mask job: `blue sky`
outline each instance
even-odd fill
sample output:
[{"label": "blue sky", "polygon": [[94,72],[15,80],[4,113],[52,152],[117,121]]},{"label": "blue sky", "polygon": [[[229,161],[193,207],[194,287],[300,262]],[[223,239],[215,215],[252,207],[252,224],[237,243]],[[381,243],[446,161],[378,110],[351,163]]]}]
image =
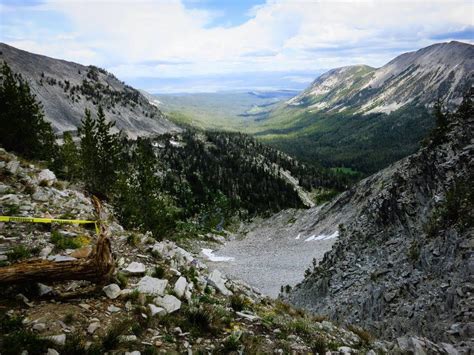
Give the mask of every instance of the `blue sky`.
[{"label": "blue sky", "polygon": [[93,64],[106,68],[128,83],[151,92],[186,92],[228,90],[285,88],[302,89],[323,71],[336,67],[362,63],[377,67],[404,52],[418,49],[434,43],[455,40],[474,43],[474,2],[451,0],[391,0],[265,0],[99,0],[0,0],[0,41],[33,52],[86,64]]}]

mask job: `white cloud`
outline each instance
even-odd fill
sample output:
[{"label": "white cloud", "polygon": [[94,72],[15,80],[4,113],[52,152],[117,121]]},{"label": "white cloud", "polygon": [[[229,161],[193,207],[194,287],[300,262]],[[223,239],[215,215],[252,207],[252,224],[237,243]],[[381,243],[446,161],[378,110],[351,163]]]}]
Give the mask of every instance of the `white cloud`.
[{"label": "white cloud", "polygon": [[[101,65],[123,78],[142,76],[157,77],[169,77],[256,71],[276,71],[309,70],[359,63],[379,66],[401,52],[422,47],[434,43],[433,36],[448,32],[459,31],[473,25],[474,4],[470,1],[342,1],[268,0],[266,4],[254,7],[249,12],[251,18],[246,22],[235,27],[209,26],[217,14],[211,11],[191,9],[184,6],[180,0],[145,1],[107,0],[67,1],[49,0],[46,4],[37,7],[37,11],[60,13],[70,22],[74,32],[57,33],[53,36],[44,35],[33,38],[23,35],[9,43],[31,51],[76,61]],[[48,22],[40,25],[48,28]]]}]

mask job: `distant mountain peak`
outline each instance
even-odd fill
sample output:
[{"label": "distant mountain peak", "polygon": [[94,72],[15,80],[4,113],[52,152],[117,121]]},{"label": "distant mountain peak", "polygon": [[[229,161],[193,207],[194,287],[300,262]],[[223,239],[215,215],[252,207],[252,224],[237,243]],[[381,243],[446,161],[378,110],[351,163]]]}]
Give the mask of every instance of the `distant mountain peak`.
[{"label": "distant mountain peak", "polygon": [[456,41],[432,45],[413,52],[401,54],[382,67],[377,69],[364,65],[356,65],[333,69],[325,73],[318,78],[305,90],[299,95],[288,101],[288,105],[316,111],[333,112],[351,111],[355,113],[372,113],[379,112],[388,113],[411,103],[428,106],[439,98],[443,100],[448,106],[454,106],[460,103],[465,92],[472,86],[474,79],[474,46],[470,44]]}]

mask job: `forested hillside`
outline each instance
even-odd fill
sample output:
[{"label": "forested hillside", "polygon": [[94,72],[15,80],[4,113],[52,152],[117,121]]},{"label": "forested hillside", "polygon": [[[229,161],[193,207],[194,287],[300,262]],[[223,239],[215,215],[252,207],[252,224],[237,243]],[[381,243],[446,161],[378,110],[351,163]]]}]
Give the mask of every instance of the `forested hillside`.
[{"label": "forested hillside", "polygon": [[64,134],[62,147],[53,140],[51,125],[45,121],[41,106],[36,101],[26,81],[4,64],[1,79],[0,95],[2,99],[2,111],[0,115],[0,124],[2,128],[1,145],[30,159],[41,159],[62,178],[84,185],[89,192],[109,201],[115,206],[116,214],[127,227],[151,231],[158,238],[175,234],[192,236],[212,230],[221,230],[232,223],[259,215],[265,215],[289,208],[304,208],[305,204],[297,190],[304,188],[308,190],[319,189],[333,194],[346,188],[350,182],[349,177],[323,169],[304,165],[286,155],[258,142],[252,137],[238,133],[206,132],[189,129],[179,134],[166,134],[148,138],[129,139],[124,133],[118,132],[100,105],[92,112],[86,109],[78,131],[80,141],[78,145],[69,133]]}]

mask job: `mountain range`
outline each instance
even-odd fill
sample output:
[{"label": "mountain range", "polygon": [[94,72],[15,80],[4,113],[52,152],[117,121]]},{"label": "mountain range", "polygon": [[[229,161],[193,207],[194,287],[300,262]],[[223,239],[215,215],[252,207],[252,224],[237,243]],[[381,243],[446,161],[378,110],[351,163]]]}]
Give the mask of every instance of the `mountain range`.
[{"label": "mountain range", "polygon": [[101,105],[108,119],[116,122],[116,127],[124,131],[128,136],[132,138],[169,132],[179,132],[180,128],[168,120],[154,102],[150,100],[137,90],[123,83],[112,74],[103,69],[93,66],[88,66],[35,54],[18,49],[0,42],[0,62],[6,62],[15,73],[19,73],[29,84],[31,90],[42,104],[46,120],[51,122],[56,133],[67,131],[76,131],[84,114],[86,108],[96,111],[96,105]]}]

